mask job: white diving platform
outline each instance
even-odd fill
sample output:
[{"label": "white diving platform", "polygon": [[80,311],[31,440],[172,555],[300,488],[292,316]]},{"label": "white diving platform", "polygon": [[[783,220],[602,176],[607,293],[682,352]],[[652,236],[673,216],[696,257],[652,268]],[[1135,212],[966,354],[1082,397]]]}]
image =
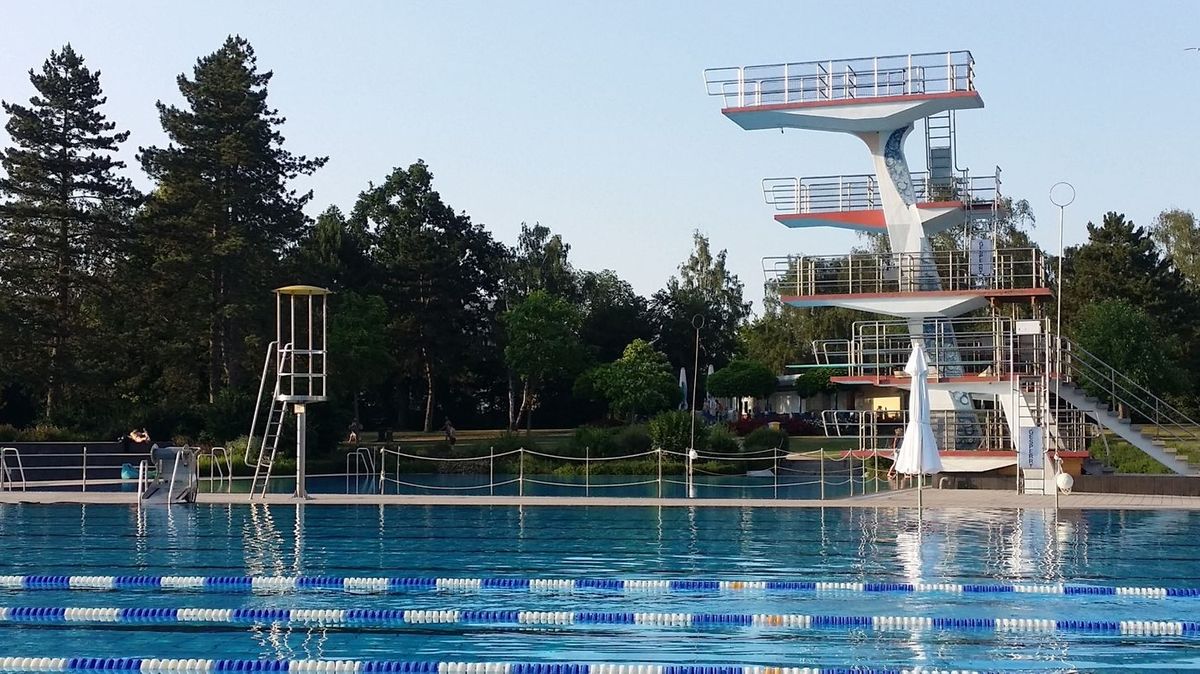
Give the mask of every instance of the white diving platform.
[{"label": "white diving platform", "polygon": [[969,51],[942,52],[846,59],[714,68],[703,71],[707,94],[721,98],[725,115],[746,130],[789,128],[849,132],[867,132],[898,128],[946,110],[982,108],[984,103],[975,88],[974,61]]},{"label": "white diving platform", "polygon": [[[765,201],[776,209],[775,221],[789,227],[800,228],[824,226],[876,233],[885,233],[887,228],[877,177],[873,174],[856,175],[768,178],[761,181]],[[999,168],[992,176],[971,176],[964,171],[946,178],[932,177],[929,172],[913,173],[912,180],[916,204],[927,236],[964,224],[969,214],[976,213],[981,216],[994,217],[1000,207]]]}]

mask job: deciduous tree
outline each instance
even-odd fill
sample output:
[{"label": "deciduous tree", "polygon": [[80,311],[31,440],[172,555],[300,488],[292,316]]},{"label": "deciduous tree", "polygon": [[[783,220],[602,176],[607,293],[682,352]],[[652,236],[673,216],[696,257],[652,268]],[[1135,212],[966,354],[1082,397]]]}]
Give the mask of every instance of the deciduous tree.
[{"label": "deciduous tree", "polygon": [[374,231],[378,241],[373,253],[381,275],[380,288],[392,316],[393,346],[398,363],[424,386],[423,429],[432,431],[437,388],[463,379],[487,352],[498,349],[495,320],[507,251],[481,226],[446,205],[432,186],[433,176],[424,162],[419,161],[408,168],[395,168],[379,186],[372,185],[360,195],[351,217],[351,223],[365,231]]},{"label": "deciduous tree", "polygon": [[777,389],[777,377],[768,367],[756,361],[738,358],[732,361],[724,367],[715,371],[707,377],[706,385],[709,395],[721,397],[745,397],[766,398]]},{"label": "deciduous tree", "polygon": [[507,366],[522,380],[521,403],[510,431],[520,424],[523,415],[529,427],[537,398],[544,384],[576,375],[583,364],[584,350],[578,335],[580,321],[579,310],[567,301],[544,290],[535,290],[502,316],[505,339],[504,355]]}]

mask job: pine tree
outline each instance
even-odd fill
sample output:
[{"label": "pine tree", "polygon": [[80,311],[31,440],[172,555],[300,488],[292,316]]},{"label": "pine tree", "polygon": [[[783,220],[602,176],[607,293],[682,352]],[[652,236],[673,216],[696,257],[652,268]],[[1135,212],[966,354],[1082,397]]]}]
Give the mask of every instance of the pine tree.
[{"label": "pine tree", "polygon": [[[265,328],[271,286],[294,280],[280,278],[284,253],[301,239],[309,223],[302,210],[312,193],[299,194],[287,186],[295,178],[315,172],[327,159],[294,155],[283,148],[283,116],[267,105],[267,86],[274,73],[259,71],[253,47],[245,39],[231,35],[218,51],[197,60],[191,79],[181,74],[176,80],[187,107],[158,103],[161,124],[171,142],[167,147],[142,148],[140,157],[144,170],[157,183],[141,219],[144,249],[149,262],[147,289],[173,329],[163,337],[174,352],[172,379],[181,380],[201,374],[209,403],[227,386],[236,391],[243,387],[246,370],[257,357],[255,337]],[[202,362],[203,372],[186,372]]]},{"label": "pine tree", "polygon": [[51,53],[39,72],[29,70],[30,80],[37,92],[27,106],[5,102],[2,109],[10,117],[5,127],[14,143],[0,154],[4,174],[0,181],[0,267],[3,271],[3,289],[9,300],[10,326],[18,334],[8,335],[24,345],[18,365],[44,402],[42,415],[52,421],[88,372],[83,360],[94,357],[95,345],[89,345],[101,301],[108,295],[114,264],[124,255],[130,241],[129,214],[138,197],[128,180],[115,173],[126,165],[113,156],[130,135],[108,120],[101,110],[107,99],[102,94],[99,71],[92,72],[69,44]]}]

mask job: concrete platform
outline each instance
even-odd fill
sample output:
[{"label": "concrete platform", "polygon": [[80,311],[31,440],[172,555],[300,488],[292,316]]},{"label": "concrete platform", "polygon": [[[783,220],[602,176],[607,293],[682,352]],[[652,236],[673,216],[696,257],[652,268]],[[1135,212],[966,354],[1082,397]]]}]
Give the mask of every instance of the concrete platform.
[{"label": "concrete platform", "polygon": [[[916,508],[916,491],[905,490],[836,500],[708,499],[643,498],[558,496],[397,495],[354,495],[320,494],[302,501],[306,505],[317,507],[329,505],[463,506],[640,507],[659,507],[866,508]],[[1011,491],[987,490],[948,490],[926,489],[923,496],[924,507],[931,509],[1052,509],[1055,505],[1053,496],[1015,494]],[[1139,510],[1200,510],[1200,497],[1118,494],[1077,493],[1060,497],[1059,508],[1071,510],[1100,509]],[[138,501],[133,493],[95,492],[17,492],[0,492],[0,504],[106,504],[136,506]],[[201,493],[198,504],[245,505],[252,502],[276,505],[294,505],[301,502],[285,494],[272,494],[250,501],[248,494]]]}]

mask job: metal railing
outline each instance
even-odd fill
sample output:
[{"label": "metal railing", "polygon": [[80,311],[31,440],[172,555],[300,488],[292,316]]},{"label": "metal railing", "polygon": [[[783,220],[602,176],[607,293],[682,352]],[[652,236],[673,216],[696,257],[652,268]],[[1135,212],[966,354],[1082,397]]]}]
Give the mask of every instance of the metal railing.
[{"label": "metal railing", "polygon": [[712,68],[703,71],[707,95],[722,97],[725,108],[836,101],[847,101],[894,96],[924,95],[975,90],[974,61],[969,51],[941,52],[833,60]]},{"label": "metal railing", "polygon": [[[18,481],[22,491],[27,490],[27,483],[20,453],[16,447],[2,447],[0,451],[0,491],[12,490]],[[14,478],[14,472],[18,477]]]},{"label": "metal railing", "polygon": [[208,448],[194,446],[189,448],[196,455],[197,459],[207,458],[208,470],[208,481],[211,486],[219,482],[232,483],[233,474],[232,457],[225,447],[219,446]]},{"label": "metal railing", "polygon": [[1030,248],[996,250],[991,253],[953,250],[912,253],[855,254],[835,256],[792,256],[763,258],[763,266],[768,291],[785,296],[799,297],[865,293],[873,294],[940,291],[1031,289],[1046,287],[1045,258],[1039,250]]},{"label": "metal railing", "polygon": [[[976,409],[963,411],[955,410],[937,410],[931,412],[930,424],[939,448],[943,450],[1015,451],[1008,421],[1001,409]],[[865,451],[876,450],[886,455],[899,448],[909,417],[907,410],[899,411],[861,413],[862,423],[858,431],[861,438],[861,449]],[[1059,451],[1081,452],[1087,450],[1089,442],[1100,435],[1099,426],[1090,422],[1084,412],[1072,409],[1058,411],[1052,439],[1058,444]]]},{"label": "metal railing", "polygon": [[[1120,418],[1127,419],[1135,425],[1150,426],[1140,429],[1142,433],[1169,446],[1183,444],[1200,447],[1200,423],[1132,378],[1118,370],[1094,354],[1068,339],[1062,338],[1062,362],[1060,368],[1063,383],[1076,385],[1097,398],[1116,412]],[[1188,461],[1183,455],[1180,460]]]},{"label": "metal railing", "polygon": [[351,477],[356,491],[361,480],[373,480],[378,472],[374,449],[368,447],[359,447],[348,451],[345,460],[345,468],[347,493],[351,493]]},{"label": "metal railing", "polygon": [[[765,202],[774,206],[777,212],[795,214],[874,210],[882,208],[877,177],[873,174],[768,178],[761,180]],[[912,180],[916,201],[920,203],[939,202],[962,202],[966,208],[996,205],[999,198],[999,181],[997,175],[973,177],[963,171],[944,180],[932,178],[928,172],[912,173]]]},{"label": "metal railing", "polygon": [[[1032,334],[1018,334],[1011,319],[987,317],[961,317],[957,318],[928,318],[921,322],[922,338],[931,380],[950,377],[1002,378],[1045,374],[1046,331],[1044,323],[1039,332]],[[829,361],[830,366],[845,366],[849,375],[907,377],[903,370],[912,352],[914,339],[910,322],[903,320],[859,321],[853,324],[853,338],[844,341],[845,348],[825,352],[845,359],[840,362]]]}]

